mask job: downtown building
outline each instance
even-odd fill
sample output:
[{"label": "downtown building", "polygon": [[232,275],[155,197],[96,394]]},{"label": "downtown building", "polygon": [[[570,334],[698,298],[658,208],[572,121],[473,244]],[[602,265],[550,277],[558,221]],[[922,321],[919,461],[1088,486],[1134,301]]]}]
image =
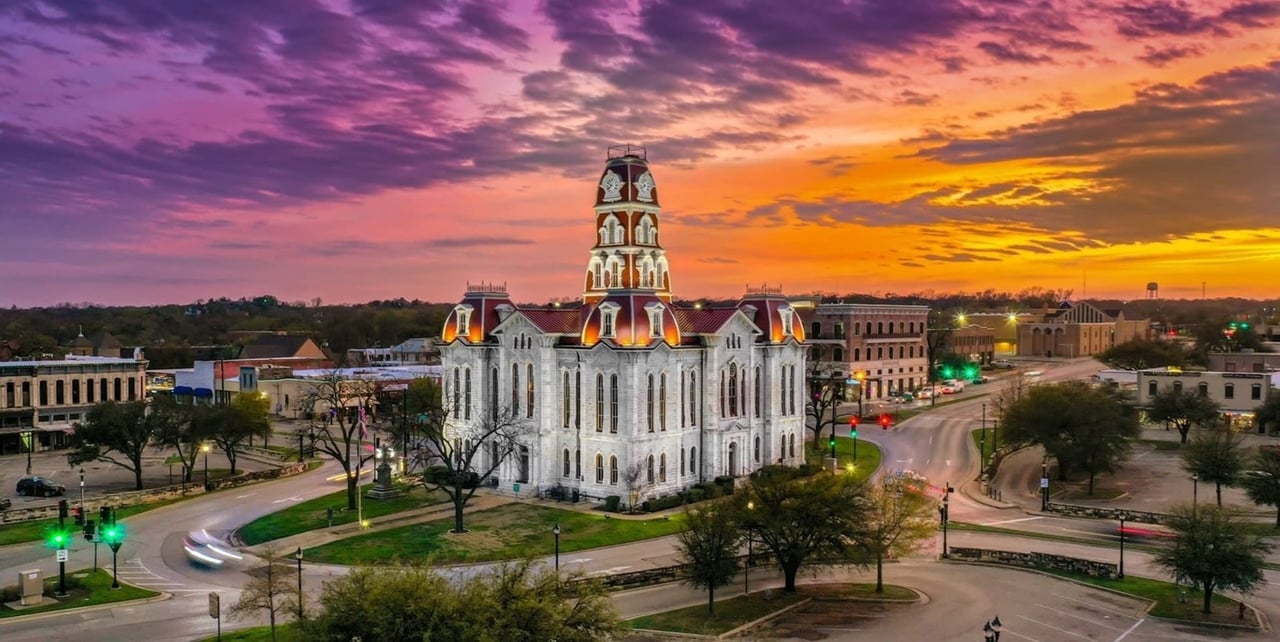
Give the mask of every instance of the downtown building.
[{"label": "downtown building", "polygon": [[[591,221],[593,242],[587,252],[580,303],[545,307],[517,306],[502,285],[470,285],[447,319],[440,339],[444,400],[450,412],[445,431],[457,440],[467,440],[491,414],[501,411],[526,421],[531,431],[487,482],[503,493],[536,494],[552,489],[592,498],[628,494],[622,477],[632,465],[642,468],[640,500],[670,494],[719,476],[741,477],[767,464],[798,464],[804,461],[806,351],[803,323],[780,289],[754,288],[733,306],[680,305],[673,297],[671,269],[660,241],[661,213],[657,187],[642,147],[611,147],[598,185]],[[482,446],[480,467],[489,468],[491,452]]]},{"label": "downtown building", "polygon": [[65,447],[76,423],[83,421],[93,406],[106,401],[120,402],[135,401],[145,398],[146,362],[139,351],[134,351],[134,358],[76,355],[67,355],[62,359],[0,362],[0,453],[5,455]]}]

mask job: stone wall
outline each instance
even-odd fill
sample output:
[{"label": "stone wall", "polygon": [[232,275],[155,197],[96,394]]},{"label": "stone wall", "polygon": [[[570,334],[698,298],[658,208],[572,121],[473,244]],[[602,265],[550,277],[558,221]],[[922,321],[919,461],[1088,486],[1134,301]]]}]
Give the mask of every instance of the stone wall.
[{"label": "stone wall", "polygon": [[259,471],[243,473],[235,476],[212,481],[211,485],[216,489],[235,488],[259,481],[294,475],[305,471],[308,466],[305,462],[289,464],[279,468],[275,468]]},{"label": "stone wall", "polygon": [[1168,518],[1167,514],[1116,508],[1079,505],[1050,502],[1047,511],[1073,517],[1081,517],[1097,519],[1118,520],[1122,513],[1127,521],[1150,524],[1161,524]]},{"label": "stone wall", "polygon": [[1115,579],[1118,573],[1118,565],[1058,555],[1035,552],[1017,552],[976,548],[950,547],[949,554],[951,559],[963,561],[973,561],[1046,570],[1062,571],[1108,579]]}]

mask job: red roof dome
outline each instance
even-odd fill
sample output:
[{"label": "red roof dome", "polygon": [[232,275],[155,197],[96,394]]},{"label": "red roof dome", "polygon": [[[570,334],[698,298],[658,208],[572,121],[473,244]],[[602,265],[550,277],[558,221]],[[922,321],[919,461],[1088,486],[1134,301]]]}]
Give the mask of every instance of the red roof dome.
[{"label": "red roof dome", "polygon": [[605,169],[597,186],[596,206],[612,206],[624,203],[659,206],[655,180],[649,170],[643,147],[630,145],[609,147],[609,156]]},{"label": "red roof dome", "polygon": [[[671,304],[665,302],[651,292],[635,291],[614,292],[583,310],[582,345],[592,345],[601,341],[611,341],[623,347],[648,347],[662,341],[674,346],[680,344],[680,330]],[[654,321],[658,322],[656,329]]]}]

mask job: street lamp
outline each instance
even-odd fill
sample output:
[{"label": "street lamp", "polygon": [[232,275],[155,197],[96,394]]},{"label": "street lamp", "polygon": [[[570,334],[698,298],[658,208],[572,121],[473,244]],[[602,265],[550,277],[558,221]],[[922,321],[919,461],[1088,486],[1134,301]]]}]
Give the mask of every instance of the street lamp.
[{"label": "street lamp", "polygon": [[211,447],[208,443],[202,443],[201,450],[204,455],[204,486],[206,491],[210,490],[209,486],[208,457]]},{"label": "street lamp", "polygon": [[1125,533],[1125,521],[1127,518],[1127,514],[1121,511],[1118,515],[1120,526],[1120,541],[1119,556],[1118,579],[1124,579],[1124,555]]},{"label": "street lamp", "polygon": [[941,557],[945,559],[949,558],[947,539],[947,529],[949,517],[949,496],[953,490],[949,482],[945,486],[942,504],[939,508],[941,522],[943,535],[943,543]]},{"label": "street lamp", "polygon": [[[748,556],[744,565],[744,595],[749,595],[749,572],[753,559],[753,552],[752,547],[753,541],[751,529],[747,529],[748,547]],[[749,501],[747,505],[748,510],[754,511],[754,502]]]},{"label": "street lamp", "polygon": [[32,451],[34,447],[35,433],[31,431],[29,431],[25,433],[24,432],[27,449],[26,475],[31,475],[32,471]]},{"label": "street lamp", "polygon": [[296,548],[295,556],[297,567],[298,605],[297,619],[300,623],[304,617],[304,596],[302,586],[302,573],[303,551],[300,546]]},{"label": "street lamp", "polygon": [[84,515],[84,502],[85,484],[84,469],[80,467],[79,472],[80,501],[80,510],[82,515]]},{"label": "street lamp", "polygon": [[1199,476],[1197,472],[1193,472],[1191,476],[1193,483],[1193,508],[1198,502],[1198,484]]},{"label": "street lamp", "polygon": [[555,570],[556,572],[558,578],[559,576],[559,538],[561,530],[559,524],[557,523],[553,526],[554,544]]},{"label": "street lamp", "polygon": [[1049,479],[1047,471],[1047,462],[1042,460],[1042,475],[1041,480],[1042,502],[1042,512],[1048,512],[1049,490]]}]

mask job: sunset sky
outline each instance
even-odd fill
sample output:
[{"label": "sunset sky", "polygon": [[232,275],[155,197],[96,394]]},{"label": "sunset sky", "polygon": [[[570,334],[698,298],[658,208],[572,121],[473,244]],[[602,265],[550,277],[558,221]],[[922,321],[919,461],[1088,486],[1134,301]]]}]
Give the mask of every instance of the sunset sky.
[{"label": "sunset sky", "polygon": [[748,285],[781,285],[788,294],[1063,288],[1091,297],[1141,298],[1152,280],[1166,297],[1275,296],[1280,289],[1280,0],[1076,0],[542,0],[0,0],[0,306],[81,302],[141,304],[274,294],[284,300],[459,299],[468,282],[505,282],[518,302],[577,296],[593,237],[591,204],[609,144],[643,143],[661,193],[663,237],[677,297],[735,297]]}]

